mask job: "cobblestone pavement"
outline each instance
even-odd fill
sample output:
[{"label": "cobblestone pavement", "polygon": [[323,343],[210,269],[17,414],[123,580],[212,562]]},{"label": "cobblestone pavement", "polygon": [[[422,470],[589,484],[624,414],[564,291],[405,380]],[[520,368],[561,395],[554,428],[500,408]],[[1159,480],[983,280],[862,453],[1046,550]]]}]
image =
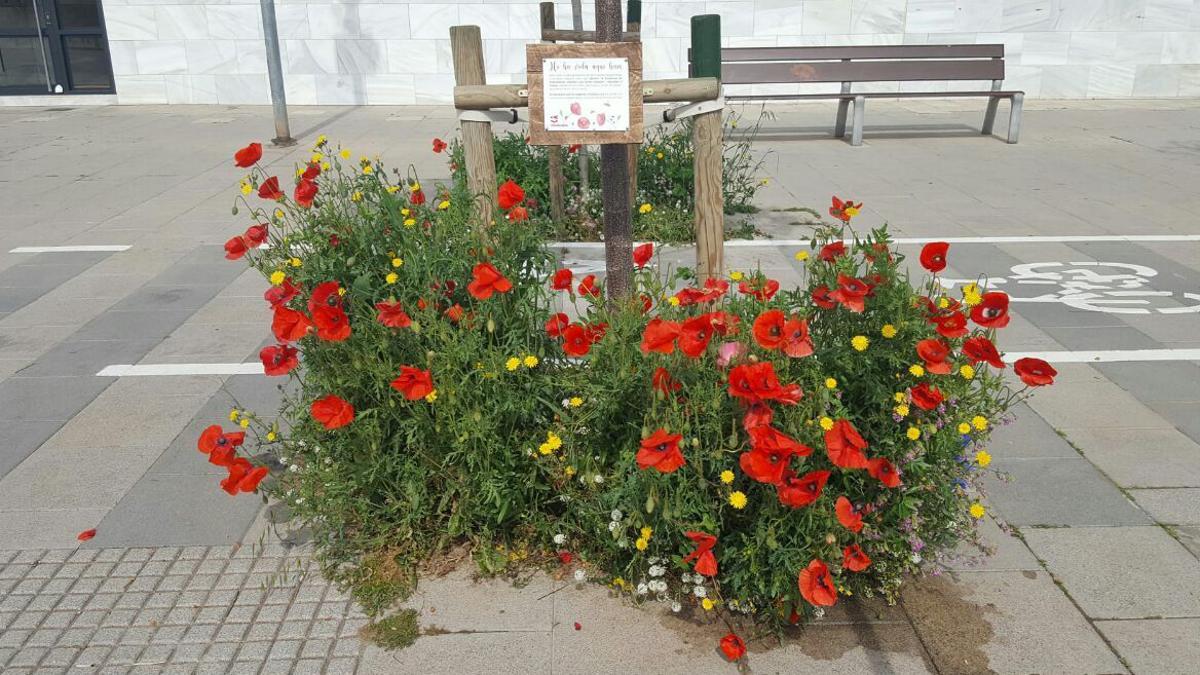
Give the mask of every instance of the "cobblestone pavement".
[{"label": "cobblestone pavement", "polygon": [[335,588],[311,570],[306,555],[270,545],[257,550],[252,546],[126,548],[0,551],[0,671],[8,674],[95,671],[101,673],[355,673],[362,645],[355,635],[367,619]]}]

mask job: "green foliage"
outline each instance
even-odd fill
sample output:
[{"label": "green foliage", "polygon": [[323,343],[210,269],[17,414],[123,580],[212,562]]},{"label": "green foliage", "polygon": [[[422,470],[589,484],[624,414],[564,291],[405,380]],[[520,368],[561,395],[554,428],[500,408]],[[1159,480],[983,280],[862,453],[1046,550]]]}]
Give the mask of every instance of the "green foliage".
[{"label": "green foliage", "polygon": [[396,614],[371,623],[363,628],[363,637],[375,644],[389,650],[400,649],[411,645],[419,635],[418,616],[416,610],[408,609]]},{"label": "green foliage", "polygon": [[[753,269],[691,287],[692,271],[646,266],[636,272],[635,301],[606,303],[577,290],[553,291],[548,282],[557,265],[537,230],[497,215],[489,227],[472,222],[470,197],[461,182],[448,189],[423,187],[424,203],[414,203],[415,179],[387,172],[381,164],[343,166],[336,151],[321,146],[331,167],[318,178],[319,194],[311,209],[283,199],[278,213],[251,206],[255,222],[271,222],[271,247],[249,252],[249,263],[279,284],[285,276],[301,290],[283,306],[310,316],[313,290],[334,281],[343,292],[327,300],[344,306],[352,332],[339,341],[311,332],[298,339],[304,366],[290,372],[294,393],[279,412],[285,431],[250,413],[252,445],[289,467],[270,483],[269,491],[313,534],[324,573],[350,588],[371,614],[383,613],[410,590],[419,563],[466,540],[482,570],[495,574],[569,550],[573,567],[640,600],[699,605],[702,592],[718,611],[745,612],[772,624],[815,611],[801,598],[796,575],[814,560],[824,560],[842,591],[893,598],[900,581],[975,536],[971,507],[982,470],[974,455],[1016,396],[984,363],[967,370],[960,337],[945,340],[952,350],[945,375],[922,371],[915,344],[936,336],[922,298],[961,312],[933,278],[912,286],[883,228],[864,235],[830,226],[818,229],[800,287],[754,296],[769,281]],[[829,470],[829,481],[812,505],[795,508],[782,504],[777,487],[748,475],[743,457],[753,450],[746,403],[730,389],[754,364],[770,364],[783,386],[799,386],[802,398],[752,407],[758,417],[770,411],[772,427],[812,450],[786,460],[796,475]],[[835,420],[846,420],[868,440],[867,457],[888,459],[899,471],[903,484],[891,488],[866,471],[833,465],[826,432]],[[773,310],[807,324],[814,353],[790,355],[767,343],[777,334],[754,326]],[[686,464],[671,472],[639,467],[639,444],[658,430],[677,435]],[[814,290],[845,287],[850,276],[871,286],[862,311],[817,306]],[[313,418],[311,403],[332,393],[353,405],[353,421],[331,430]],[[685,532],[713,534],[717,576],[703,579],[685,558],[696,546]],[[411,401],[391,384],[405,366],[430,371],[435,392]],[[834,501],[843,495],[862,510],[865,528],[857,534],[838,522]],[[486,262],[512,283],[487,297],[471,289]],[[918,409],[911,391],[921,382],[938,386],[946,401],[932,410]],[[397,301],[413,322],[403,327],[382,326],[376,304]],[[842,566],[843,547],[860,544],[873,563],[855,573]],[[568,335],[554,338],[546,326],[562,305],[570,308]],[[694,351],[680,337],[654,348],[656,329],[689,335]],[[384,630],[384,642],[403,642],[410,633],[400,625]],[[823,245],[848,236],[845,256]],[[994,332],[975,328],[969,335],[994,337]]]}]

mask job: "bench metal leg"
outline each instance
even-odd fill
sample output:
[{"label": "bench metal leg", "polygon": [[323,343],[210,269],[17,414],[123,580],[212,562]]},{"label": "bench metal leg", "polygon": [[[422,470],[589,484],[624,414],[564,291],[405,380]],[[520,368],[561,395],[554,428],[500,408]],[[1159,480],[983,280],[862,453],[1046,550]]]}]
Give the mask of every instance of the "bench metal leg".
[{"label": "bench metal leg", "polygon": [[854,100],[854,107],[853,124],[851,142],[851,146],[860,146],[862,143],[863,123],[865,114],[865,96],[856,96]]},{"label": "bench metal leg", "polygon": [[844,138],[845,134],[848,109],[850,104],[850,99],[843,98],[839,100],[835,129],[835,138]]},{"label": "bench metal leg", "polygon": [[993,96],[989,98],[986,112],[982,128],[982,135],[991,135],[993,132],[995,118],[997,114],[998,106],[1000,101],[998,97]]},{"label": "bench metal leg", "polygon": [[1010,118],[1007,142],[1010,144],[1016,144],[1019,138],[1021,119],[1021,115],[1023,104],[1023,93],[1015,93],[1011,99]]}]

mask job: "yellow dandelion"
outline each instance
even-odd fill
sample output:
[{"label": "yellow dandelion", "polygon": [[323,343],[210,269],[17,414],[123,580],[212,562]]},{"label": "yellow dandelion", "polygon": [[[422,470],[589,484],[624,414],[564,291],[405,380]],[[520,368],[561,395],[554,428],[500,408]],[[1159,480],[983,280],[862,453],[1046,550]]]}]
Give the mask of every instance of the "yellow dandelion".
[{"label": "yellow dandelion", "polygon": [[611,584],[616,587],[621,588],[625,588],[627,582],[621,577],[617,577],[612,580]]},{"label": "yellow dandelion", "polygon": [[409,187],[410,191],[415,193],[421,189],[421,187],[419,183],[414,181]]},{"label": "yellow dandelion", "polygon": [[289,265],[294,268],[298,268],[302,266],[302,261],[297,257],[293,257],[289,259]]},{"label": "yellow dandelion", "polygon": [[704,610],[709,611],[713,610],[716,604],[710,599],[706,597],[702,601],[702,606]]},{"label": "yellow dandelion", "polygon": [[976,372],[973,366],[969,365],[962,365],[959,370],[959,374],[965,379],[969,380],[974,378]]},{"label": "yellow dandelion", "polygon": [[451,205],[449,200],[442,200],[437,204],[437,209],[443,211],[448,209]]},{"label": "yellow dandelion", "polygon": [[522,362],[524,366],[528,368],[532,368],[536,367],[539,363],[539,358],[533,355],[528,355],[523,358]]},{"label": "yellow dandelion", "polygon": [[975,458],[976,463],[981,467],[987,467],[991,462],[991,455],[985,450],[981,450],[976,453]]},{"label": "yellow dandelion", "polygon": [[898,331],[894,325],[890,324],[885,324],[881,329],[881,335],[885,338],[889,339],[893,338],[897,335]]},{"label": "yellow dandelion", "polygon": [[729,497],[729,502],[732,507],[739,510],[744,508],[747,504],[748,500],[746,495],[740,491],[733,491]]},{"label": "yellow dandelion", "polygon": [[893,394],[893,400],[899,403],[906,403],[907,399],[906,395],[902,392],[897,392]]},{"label": "yellow dandelion", "polygon": [[648,214],[652,212],[653,208],[651,204],[647,203],[643,203],[638,209],[639,214]]},{"label": "yellow dandelion", "polygon": [[251,184],[243,180],[240,185],[241,185],[241,191],[243,195],[248,195],[254,190]]},{"label": "yellow dandelion", "polygon": [[388,186],[384,189],[390,194],[395,194],[400,190],[399,186]]},{"label": "yellow dandelion", "polygon": [[363,195],[361,191],[355,191],[351,196],[352,201],[357,202],[361,201],[363,199]]},{"label": "yellow dandelion", "polygon": [[310,158],[310,163],[319,163],[323,160],[323,155],[319,152],[313,152]]},{"label": "yellow dandelion", "polygon": [[861,352],[866,350],[869,345],[869,339],[863,335],[856,335],[851,340],[852,347],[857,351]]},{"label": "yellow dandelion", "polygon": [[574,396],[569,399],[569,405],[576,408],[582,406],[584,401],[580,396]]},{"label": "yellow dandelion", "polygon": [[719,477],[721,482],[725,484],[730,484],[735,480],[735,475],[732,471],[727,469],[722,472]]},{"label": "yellow dandelion", "polygon": [[668,300],[668,303],[673,307],[677,307],[681,304],[679,298],[675,296],[671,296]]},{"label": "yellow dandelion", "polygon": [[730,273],[730,279],[733,281],[740,281],[744,278],[744,274],[739,271],[734,271]]},{"label": "yellow dandelion", "polygon": [[639,535],[640,533],[641,538],[648,540],[652,537],[653,533],[653,529],[648,526],[643,526],[640,530]]},{"label": "yellow dandelion", "polygon": [[239,422],[239,426],[243,428],[248,428],[250,422],[249,418],[243,417]]},{"label": "yellow dandelion", "polygon": [[959,434],[965,435],[970,433],[971,429],[971,425],[965,422],[958,424],[956,428]]},{"label": "yellow dandelion", "polygon": [[273,215],[276,220],[280,220],[284,218],[285,214],[283,210],[277,208],[274,210]]},{"label": "yellow dandelion", "polygon": [[639,551],[645,551],[648,547],[648,541],[643,538],[638,538],[635,542],[635,548]]},{"label": "yellow dandelion", "polygon": [[664,159],[664,153],[660,152],[656,154],[657,159],[661,160]]},{"label": "yellow dandelion", "polygon": [[515,371],[519,368],[520,364],[520,359],[516,357],[510,357],[505,363],[505,369],[511,372]]},{"label": "yellow dandelion", "polygon": [[374,168],[370,165],[366,165],[362,167],[362,173],[365,175],[370,175],[374,173]]},{"label": "yellow dandelion", "polygon": [[980,304],[982,301],[982,295],[977,293],[968,293],[964,295],[964,304],[969,307],[973,307]]},{"label": "yellow dandelion", "polygon": [[910,412],[910,407],[906,404],[900,404],[894,407],[895,414],[901,417],[907,417]]},{"label": "yellow dandelion", "polygon": [[386,275],[385,280],[387,284],[395,284],[398,280],[398,276],[395,272],[391,272]]},{"label": "yellow dandelion", "polygon": [[436,401],[438,397],[438,393],[436,389],[431,391],[424,397],[427,402],[432,403]]},{"label": "yellow dandelion", "polygon": [[920,430],[916,427],[910,426],[906,432],[906,436],[909,440],[914,441],[918,440],[921,436]]},{"label": "yellow dandelion", "polygon": [[915,377],[920,377],[924,375],[925,371],[924,367],[918,364],[914,364],[908,368],[908,372]]},{"label": "yellow dandelion", "polygon": [[331,169],[331,165],[327,162],[322,161],[324,162],[321,162],[320,167],[322,171],[327,171]]},{"label": "yellow dandelion", "polygon": [[272,285],[279,286],[284,282],[286,278],[286,274],[280,270],[276,270],[270,275],[269,280]]},{"label": "yellow dandelion", "polygon": [[394,257],[391,261],[392,268],[397,268],[401,267],[404,263],[403,259],[398,257]]},{"label": "yellow dandelion", "polygon": [[266,435],[266,440],[269,442],[274,442],[277,438],[277,434],[273,431],[269,431]]},{"label": "yellow dandelion", "polygon": [[834,423],[832,419],[828,417],[822,417],[819,421],[819,425],[823,430],[828,431],[832,429],[834,425]]},{"label": "yellow dandelion", "polygon": [[413,227],[416,223],[416,220],[412,218],[406,218],[403,223],[405,227],[409,227],[409,228]]},{"label": "yellow dandelion", "polygon": [[971,425],[977,430],[982,431],[987,429],[988,425],[988,421],[985,417],[977,415],[971,419]]},{"label": "yellow dandelion", "polygon": [[564,473],[568,478],[572,477],[576,474],[577,470],[574,466],[569,466],[564,469]]},{"label": "yellow dandelion", "polygon": [[830,377],[825,380],[824,384],[827,389],[836,389],[838,385],[838,381],[834,378]]},{"label": "yellow dandelion", "polygon": [[798,261],[806,261],[809,257],[809,252],[801,250],[794,254],[794,258]]},{"label": "yellow dandelion", "polygon": [[982,519],[986,513],[986,509],[979,503],[977,502],[970,505],[969,512],[972,517],[976,519]]},{"label": "yellow dandelion", "polygon": [[323,147],[327,142],[327,136],[324,134],[320,134],[316,140],[315,147]]},{"label": "yellow dandelion", "polygon": [[240,411],[236,409],[232,409],[229,414],[229,421],[237,421],[240,415]]},{"label": "yellow dandelion", "polygon": [[349,149],[343,149],[339,154],[342,159],[347,160],[351,158],[352,154]]}]

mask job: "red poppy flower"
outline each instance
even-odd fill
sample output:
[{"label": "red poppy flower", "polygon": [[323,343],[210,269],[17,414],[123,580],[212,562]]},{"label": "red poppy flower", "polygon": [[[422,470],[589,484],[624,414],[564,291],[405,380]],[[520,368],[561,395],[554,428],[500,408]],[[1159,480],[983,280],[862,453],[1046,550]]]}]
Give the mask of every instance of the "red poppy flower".
[{"label": "red poppy flower", "polygon": [[760,347],[769,350],[776,350],[784,343],[784,331],[785,317],[782,311],[777,309],[773,309],[761,313],[754,321],[752,329],[753,336]]},{"label": "red poppy flower", "polygon": [[224,448],[234,449],[244,443],[245,433],[240,431],[230,432],[224,432],[219,425],[212,425],[203,430],[197,442],[197,450],[207,455]]},{"label": "red poppy flower", "polygon": [[560,291],[570,290],[573,280],[573,273],[570,269],[562,268],[555,272],[551,280],[551,288]]},{"label": "red poppy flower", "polygon": [[1010,320],[1008,311],[1009,305],[1009,297],[1005,292],[991,291],[983,294],[981,303],[971,309],[971,319],[977,324],[985,328],[1001,328],[1007,326]]},{"label": "red poppy flower", "polygon": [[825,286],[817,286],[812,290],[811,295],[813,301],[816,306],[823,309],[831,309],[835,307],[836,303],[831,296],[830,290]]},{"label": "red poppy flower", "polygon": [[807,320],[792,317],[783,324],[783,352],[793,358],[799,358],[811,355],[814,351],[809,332]]},{"label": "red poppy flower", "polygon": [[929,321],[935,325],[935,330],[944,337],[949,338],[957,338],[965,336],[968,332],[966,316],[956,311],[950,313],[935,315]]},{"label": "red poppy flower", "polygon": [[983,336],[976,336],[963,341],[962,352],[972,363],[985,362],[998,369],[1004,369],[1006,366],[994,344],[987,338]]},{"label": "red poppy flower", "polygon": [[644,470],[652,467],[662,473],[672,473],[686,463],[678,445],[683,436],[678,434],[673,435],[669,434],[663,429],[659,428],[648,437],[642,440],[636,456],[636,461],[638,468]]},{"label": "red poppy flower", "polygon": [[695,561],[694,570],[699,574],[710,577],[717,576],[718,568],[715,556],[712,551],[717,542],[716,536],[696,531],[689,531],[684,534],[697,545],[693,551],[683,558],[683,564]]},{"label": "red poppy flower", "polygon": [[264,368],[264,373],[268,376],[278,376],[287,374],[298,365],[298,350],[287,344],[264,346],[259,355]]},{"label": "red poppy flower", "polygon": [[316,162],[309,162],[301,175],[301,179],[304,180],[312,181],[321,174],[321,170],[320,165]]},{"label": "red poppy flower", "polygon": [[226,466],[228,473],[227,477],[220,482],[221,488],[230,495],[235,495],[239,493],[238,483],[250,473],[254,466],[247,459],[239,457]]},{"label": "red poppy flower", "polygon": [[718,334],[724,336],[737,334],[738,330],[738,324],[740,320],[737,315],[719,311],[707,313],[713,330]]},{"label": "red poppy flower", "polygon": [[669,395],[680,390],[682,385],[674,380],[669,373],[664,367],[658,367],[654,372],[652,376],[652,388],[660,392],[665,395]]},{"label": "red poppy flower", "polygon": [[401,305],[397,300],[393,302],[379,302],[374,305],[378,311],[377,320],[382,325],[395,328],[405,328],[411,325],[412,322],[410,316],[402,310]]},{"label": "red poppy flower", "polygon": [[234,157],[236,166],[243,168],[247,168],[257,163],[262,156],[262,144],[253,142],[245,147],[235,152]]},{"label": "red poppy flower", "polygon": [[835,503],[835,509],[838,521],[843,526],[855,533],[861,532],[863,526],[863,522],[861,513],[846,496],[839,496]]},{"label": "red poppy flower", "polygon": [[653,256],[653,243],[647,242],[633,249],[633,260],[636,267],[640,269],[646,265]]},{"label": "red poppy flower", "polygon": [[839,287],[829,294],[830,298],[840,303],[849,310],[856,313],[862,313],[865,308],[865,298],[871,287],[863,281],[843,274],[838,274]]},{"label": "red poppy flower", "polygon": [[288,308],[284,305],[277,305],[274,309],[274,314],[272,324],[272,330],[277,340],[281,343],[296,341],[303,337],[312,328],[312,323],[302,312]]},{"label": "red poppy flower", "polygon": [[507,219],[511,222],[525,222],[529,220],[528,210],[525,208],[520,206],[516,206],[511,209],[507,215]]},{"label": "red poppy flower", "polygon": [[748,432],[752,429],[759,426],[772,424],[774,412],[770,406],[760,403],[749,405],[743,418],[743,428]]},{"label": "red poppy flower", "polygon": [[579,285],[577,290],[579,295],[582,296],[599,297],[601,292],[599,287],[596,282],[596,276],[592,274],[585,276]]},{"label": "red poppy flower", "polygon": [[946,242],[929,242],[922,249],[919,256],[920,264],[928,271],[935,274],[944,270],[947,265],[946,256],[950,245]]},{"label": "red poppy flower", "polygon": [[682,289],[673,296],[678,300],[680,306],[688,306],[704,302],[712,302],[721,298],[728,290],[728,283],[720,279],[708,278],[702,288],[690,287]]},{"label": "red poppy flower", "polygon": [[510,179],[509,179],[499,187],[497,199],[499,207],[503,210],[507,210],[520,203],[525,199],[525,192],[519,185]]},{"label": "red poppy flower", "polygon": [[391,381],[390,385],[395,389],[403,394],[407,400],[413,401],[421,399],[428,395],[434,388],[430,370],[423,370],[406,365],[401,367],[401,372],[399,376]]},{"label": "red poppy flower", "polygon": [[248,243],[244,236],[237,236],[230,239],[223,245],[226,252],[225,258],[231,260],[237,260],[244,256],[249,249]]},{"label": "red poppy flower", "polygon": [[468,284],[468,290],[471,295],[478,300],[485,300],[489,298],[495,293],[508,293],[512,288],[511,282],[499,272],[493,264],[484,262],[477,264],[473,269],[473,281]]},{"label": "red poppy flower", "polygon": [[462,320],[465,314],[463,307],[457,303],[446,309],[444,314],[452,323],[457,324]]},{"label": "red poppy flower", "polygon": [[846,255],[846,248],[845,243],[839,240],[827,244],[822,247],[818,255],[819,259],[825,262],[832,262],[837,258]]},{"label": "red poppy flower", "polygon": [[869,446],[865,440],[847,419],[838,419],[830,430],[825,432],[825,441],[827,454],[833,464],[839,467],[849,469],[856,469],[867,468],[868,461],[863,451]]},{"label": "red poppy flower", "polygon": [[566,565],[571,564],[574,558],[573,554],[569,551],[565,550],[560,550],[557,555],[558,558],[561,564]]},{"label": "red poppy flower", "polygon": [[426,197],[424,193],[421,189],[417,189],[410,192],[409,200],[412,205],[417,206],[423,205],[426,201]]},{"label": "red poppy flower", "polygon": [[[785,450],[773,450],[765,448],[755,449],[742,453],[739,458],[739,465],[747,476],[759,482],[775,485],[780,484],[788,470],[791,455]],[[750,431],[765,428],[764,426],[751,427]]]},{"label": "red poppy flower", "polygon": [[269,469],[264,466],[258,466],[248,471],[237,483],[237,489],[241,492],[253,492],[257,490],[261,482],[266,478],[269,473]]},{"label": "red poppy flower", "polygon": [[569,154],[575,153],[579,151],[581,147],[581,144],[573,144],[569,146],[567,150]]},{"label": "red poppy flower", "polygon": [[746,646],[744,642],[740,637],[733,633],[729,633],[720,640],[720,648],[726,659],[731,662],[735,662],[743,658],[746,652]]},{"label": "red poppy flower", "polygon": [[833,195],[829,214],[848,224],[852,217],[857,214],[862,205],[861,203],[856,204],[852,201],[848,200],[844,201]]},{"label": "red poppy flower", "polygon": [[781,504],[793,508],[800,508],[811,504],[820,498],[823,489],[832,472],[823,470],[810,472],[802,477],[788,476],[777,486],[778,497]]},{"label": "red poppy flower", "polygon": [[96,536],[97,530],[95,529],[89,529],[79,533],[77,536],[77,541],[86,541],[90,540]]},{"label": "red poppy flower", "polygon": [[589,331],[583,326],[579,324],[570,324],[562,332],[564,354],[575,357],[587,356],[593,344]]},{"label": "red poppy flower", "polygon": [[316,326],[318,338],[328,341],[342,341],[348,338],[352,332],[348,317],[343,309],[339,306],[320,306],[313,311],[312,320]]},{"label": "red poppy flower", "polygon": [[675,346],[675,340],[679,337],[681,328],[680,324],[657,317],[649,322],[643,332],[641,350],[646,354],[653,352],[665,354],[673,353]]},{"label": "red poppy flower", "polygon": [[331,430],[346,426],[354,420],[355,410],[350,403],[335,395],[330,394],[322,398],[314,400],[309,408],[313,419],[323,425],[325,429]]},{"label": "red poppy flower", "polygon": [[930,373],[943,375],[951,373],[952,367],[947,360],[950,355],[950,347],[940,340],[930,338],[919,341],[916,345],[916,350],[919,357],[924,360],[925,369]]},{"label": "red poppy flower", "polygon": [[866,569],[870,566],[871,560],[858,544],[853,544],[844,548],[843,553],[843,567],[853,572],[860,572]]},{"label": "red poppy flower", "polygon": [[440,153],[444,151],[447,147],[447,143],[439,138],[434,138],[432,142],[432,148],[434,153]]},{"label": "red poppy flower", "polygon": [[699,358],[707,348],[715,331],[714,322],[714,315],[710,313],[693,317],[683,322],[679,330],[678,345],[681,352],[691,358]]},{"label": "red poppy flower", "polygon": [[894,465],[890,460],[882,457],[879,457],[868,460],[867,467],[868,474],[880,481],[887,487],[891,488],[898,487],[902,484],[899,474]]},{"label": "red poppy flower", "polygon": [[268,224],[258,224],[249,227],[244,234],[247,245],[251,248],[257,248],[267,241],[268,237]]},{"label": "red poppy flower", "polygon": [[308,302],[308,308],[310,313],[314,313],[320,307],[341,307],[343,292],[338,281],[328,281],[317,285],[313,290]]},{"label": "red poppy flower", "polygon": [[776,401],[791,405],[797,404],[803,395],[799,385],[793,384],[785,386],[780,385],[772,363],[767,361],[756,363],[744,364],[731,368],[728,378],[729,391],[730,395],[750,403],[758,403],[766,401]]},{"label": "red poppy flower", "polygon": [[273,308],[278,306],[285,305],[298,295],[300,291],[298,287],[294,285],[290,277],[284,279],[283,283],[277,286],[272,285],[264,293],[264,298]]},{"label": "red poppy flower", "polygon": [[760,425],[747,430],[750,437],[750,444],[753,449],[776,453],[783,453],[805,457],[812,453],[812,449],[789,436],[768,425]]},{"label": "red poppy flower", "polygon": [[296,203],[303,208],[307,208],[311,206],[318,192],[318,186],[314,181],[302,179],[294,189],[293,198]]},{"label": "red poppy flower", "polygon": [[944,398],[939,389],[923,382],[910,389],[910,396],[914,404],[925,410],[934,410],[941,404]]},{"label": "red poppy flower", "polygon": [[265,180],[260,186],[257,193],[260,198],[270,200],[282,200],[285,196],[281,190],[278,177],[272,176]]},{"label": "red poppy flower", "polygon": [[837,592],[829,572],[827,565],[818,559],[813,559],[805,569],[800,572],[798,581],[801,594],[806,601],[815,606],[833,606],[837,599]]},{"label": "red poppy flower", "polygon": [[565,330],[570,324],[568,315],[564,313],[557,313],[548,320],[545,325],[546,332],[548,336],[555,338],[563,336]]},{"label": "red poppy flower", "polygon": [[760,282],[757,281],[753,282],[743,281],[739,283],[738,290],[742,293],[764,302],[768,301],[776,294],[780,287],[780,283],[772,279],[766,279]]},{"label": "red poppy flower", "polygon": [[1050,364],[1040,358],[1026,357],[1017,360],[1014,364],[1014,371],[1027,386],[1043,386],[1052,384],[1058,372]]}]

